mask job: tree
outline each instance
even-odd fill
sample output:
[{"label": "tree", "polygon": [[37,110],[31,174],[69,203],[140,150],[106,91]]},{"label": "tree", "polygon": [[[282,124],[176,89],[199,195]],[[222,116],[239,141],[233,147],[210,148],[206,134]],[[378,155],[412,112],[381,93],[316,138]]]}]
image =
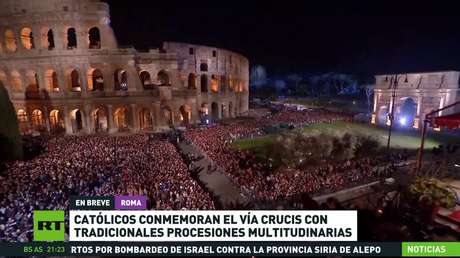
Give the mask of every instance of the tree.
[{"label": "tree", "polygon": [[419,202],[424,202],[433,205],[438,204],[442,207],[449,208],[455,207],[456,200],[454,194],[446,188],[446,186],[436,178],[426,177],[419,177],[409,186],[409,190]]},{"label": "tree", "polygon": [[286,82],[284,80],[280,79],[276,79],[274,82],[274,86],[275,88],[278,92],[282,92],[286,87]]},{"label": "tree", "polygon": [[315,96],[320,97],[321,93],[321,87],[322,81],[323,79],[321,75],[314,75],[316,76],[312,76],[309,78],[308,79],[310,87],[309,87],[311,94],[311,95]]},{"label": "tree", "polygon": [[289,81],[288,87],[290,91],[295,92],[296,96],[297,95],[297,91],[299,84],[303,79],[303,77],[297,74],[293,73],[294,74],[289,74],[287,77],[288,83]]},{"label": "tree", "polygon": [[325,93],[329,95],[349,95],[357,93],[357,83],[353,76],[347,74],[333,73],[332,72],[321,75],[321,78],[323,82],[323,87],[326,92]]},{"label": "tree", "polygon": [[367,104],[369,113],[371,110],[371,96],[373,95],[374,91],[374,85],[372,84],[365,84],[361,85],[361,87],[362,91],[363,90],[366,96]]},{"label": "tree", "polygon": [[255,88],[259,88],[264,85],[267,84],[267,75],[266,70],[263,66],[259,65],[257,65],[251,68],[250,77],[250,85]]},{"label": "tree", "polygon": [[309,86],[308,84],[301,82],[303,83],[298,83],[295,89],[295,91],[297,96],[306,96],[310,95],[310,91]]},{"label": "tree", "polygon": [[22,140],[19,132],[19,128],[17,118],[14,107],[9,98],[8,92],[0,80],[0,121],[2,121],[2,126],[0,126],[0,160],[2,161],[18,159],[22,158],[23,154],[22,145]]}]

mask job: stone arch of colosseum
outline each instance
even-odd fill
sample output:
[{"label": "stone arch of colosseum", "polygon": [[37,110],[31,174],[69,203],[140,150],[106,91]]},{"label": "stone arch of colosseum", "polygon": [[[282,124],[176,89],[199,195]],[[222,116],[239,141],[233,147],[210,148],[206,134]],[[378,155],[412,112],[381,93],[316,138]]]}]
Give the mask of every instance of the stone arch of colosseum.
[{"label": "stone arch of colosseum", "polygon": [[180,105],[179,113],[180,111],[181,120],[183,125],[190,125],[192,122],[192,109],[189,105],[185,104],[181,106]]},{"label": "stone arch of colosseum", "polygon": [[59,133],[64,131],[65,128],[63,115],[61,110],[57,108],[53,108],[49,113],[49,118],[50,128],[51,132],[55,133]]},{"label": "stone arch of colosseum", "polygon": [[154,121],[152,109],[147,107],[147,106],[142,105],[141,107],[140,105],[138,112],[137,111],[139,122],[139,129],[143,131],[148,131],[153,130],[154,126]]},{"label": "stone arch of colosseum", "polygon": [[111,115],[109,112],[107,107],[103,105],[98,105],[91,111],[92,129],[93,131],[97,133],[101,133],[108,132],[109,128],[109,118]]},{"label": "stone arch of colosseum", "polygon": [[74,134],[83,132],[87,125],[85,123],[85,114],[81,108],[82,107],[75,107],[71,109],[70,108],[69,112],[66,116],[66,118],[68,114],[68,120],[66,127],[66,130],[68,130]]},{"label": "stone arch of colosseum", "polygon": [[151,75],[148,71],[144,70],[142,70],[141,72],[140,70],[139,76],[142,83],[144,89],[148,89],[153,88],[153,85]]},{"label": "stone arch of colosseum", "polygon": [[195,90],[197,89],[196,84],[196,75],[193,73],[189,73],[188,78],[188,89]]},{"label": "stone arch of colosseum", "polygon": [[174,112],[170,105],[166,104],[162,104],[161,107],[161,118],[160,120],[163,125],[167,126],[171,126],[174,122]]},{"label": "stone arch of colosseum", "polygon": [[122,68],[116,68],[114,72],[114,90],[119,91],[127,91],[129,86],[128,83],[128,74],[126,70]]},{"label": "stone arch of colosseum", "polygon": [[217,121],[219,118],[219,106],[217,102],[212,102],[211,105],[211,117],[213,121]]},{"label": "stone arch of colosseum", "polygon": [[115,124],[114,122],[115,127],[119,133],[120,132],[129,131],[131,127],[131,121],[132,117],[130,115],[129,111],[129,107],[125,105],[121,105],[123,106],[119,106],[114,109],[113,117]]},{"label": "stone arch of colosseum", "polygon": [[50,50],[54,49],[55,45],[54,36],[54,32],[51,28],[47,27],[42,27],[40,30],[39,39],[41,48],[44,49]]},{"label": "stone arch of colosseum", "polygon": [[203,93],[207,93],[208,91],[208,76],[205,74],[201,74],[200,79],[200,84],[201,92]]},{"label": "stone arch of colosseum", "polygon": [[99,28],[95,26],[96,27],[91,27],[88,31],[88,48],[93,49],[100,49],[101,47],[101,37]]},{"label": "stone arch of colosseum", "polygon": [[104,82],[104,75],[101,69],[97,68],[89,68],[87,72],[87,84],[88,90],[93,91],[103,91],[105,87]]},{"label": "stone arch of colosseum", "polygon": [[57,73],[54,69],[47,69],[45,73],[45,89],[50,92],[57,92],[61,89],[59,89],[59,84],[58,80]]},{"label": "stone arch of colosseum", "polygon": [[35,42],[32,30],[30,27],[23,27],[20,32],[20,36],[22,45],[24,48],[29,50],[35,48]]},{"label": "stone arch of colosseum", "polygon": [[7,28],[5,31],[4,35],[5,39],[6,50],[10,52],[16,52],[17,48],[16,36],[14,32],[11,28]]}]

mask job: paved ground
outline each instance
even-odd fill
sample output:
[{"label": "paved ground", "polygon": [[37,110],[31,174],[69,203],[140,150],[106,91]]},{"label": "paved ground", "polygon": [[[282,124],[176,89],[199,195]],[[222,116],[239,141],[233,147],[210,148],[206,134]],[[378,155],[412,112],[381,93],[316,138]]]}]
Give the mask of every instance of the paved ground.
[{"label": "paved ground", "polygon": [[247,198],[241,194],[240,189],[232,182],[230,178],[223,173],[220,169],[218,169],[212,172],[208,171],[208,165],[211,164],[211,160],[198,148],[191,144],[187,144],[184,142],[182,142],[177,145],[181,151],[186,154],[193,154],[197,157],[202,155],[202,156],[206,157],[194,163],[194,167],[198,169],[201,172],[198,172],[198,179],[202,185],[204,185],[207,190],[212,193],[220,206],[225,209],[232,208],[236,205],[242,205],[248,202]]}]

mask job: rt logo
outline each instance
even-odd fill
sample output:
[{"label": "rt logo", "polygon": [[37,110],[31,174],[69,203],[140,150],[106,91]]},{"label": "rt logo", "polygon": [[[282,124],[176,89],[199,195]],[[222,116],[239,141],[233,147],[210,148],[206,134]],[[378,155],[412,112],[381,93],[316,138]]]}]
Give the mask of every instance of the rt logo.
[{"label": "rt logo", "polygon": [[34,236],[34,241],[64,241],[64,234],[65,230],[64,223],[64,210],[33,210],[33,220],[34,224],[33,228]]}]

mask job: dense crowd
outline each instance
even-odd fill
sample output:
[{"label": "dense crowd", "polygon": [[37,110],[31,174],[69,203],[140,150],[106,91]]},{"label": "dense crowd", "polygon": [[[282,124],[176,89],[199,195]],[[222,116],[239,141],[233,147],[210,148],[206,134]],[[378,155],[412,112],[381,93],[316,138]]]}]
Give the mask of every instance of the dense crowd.
[{"label": "dense crowd", "polygon": [[[0,241],[30,241],[32,234],[32,210],[68,209],[69,196],[148,195],[148,209],[215,209],[214,204],[209,194],[202,189],[197,181],[193,179],[192,162],[187,166],[173,144],[165,139],[153,138],[142,135],[132,135],[122,137],[100,136],[74,136],[51,138],[46,143],[41,155],[26,161],[18,161],[7,164],[6,174],[0,175]],[[325,161],[319,166],[302,169],[280,167],[274,170],[267,169],[266,164],[259,163],[250,151],[238,151],[230,147],[231,142],[237,138],[261,136],[265,133],[263,128],[278,123],[285,123],[295,126],[304,126],[308,124],[320,122],[332,122],[336,120],[349,120],[350,116],[321,110],[309,111],[285,111],[272,114],[266,114],[225,124],[187,130],[183,136],[190,142],[196,145],[225,173],[241,188],[243,193],[255,199],[273,200],[307,193],[313,194],[326,190],[333,190],[378,176],[379,170],[373,169],[382,162],[376,159],[349,160],[340,164],[335,164]],[[187,157],[194,160],[200,157]]]},{"label": "dense crowd", "polygon": [[272,171],[268,170],[265,164],[258,163],[253,153],[246,151],[236,150],[229,145],[234,138],[245,137],[263,134],[260,128],[275,123],[290,123],[296,126],[304,126],[308,124],[322,122],[332,122],[336,120],[349,120],[350,116],[319,110],[314,111],[282,111],[272,115],[262,116],[250,121],[187,131],[185,136],[197,145],[213,160],[242,188],[244,193],[250,193],[254,199],[273,199],[284,198],[304,193],[316,194],[320,192],[336,190],[349,185],[378,177],[383,171],[377,167],[384,162],[377,159],[361,159],[349,160],[340,164],[334,164],[324,160],[322,165],[301,169],[297,169],[282,167]]},{"label": "dense crowd", "polygon": [[53,138],[47,142],[44,153],[32,160],[15,162],[7,165],[7,173],[0,178],[0,241],[30,241],[32,234],[32,210],[62,209],[66,210],[69,204],[69,196],[101,196],[123,194],[140,194],[149,196],[149,209],[213,209],[214,205],[209,195],[190,177],[186,166],[182,161],[174,146],[169,141],[159,140],[148,141],[146,136],[134,135],[123,137],[97,136],[86,136]]}]

